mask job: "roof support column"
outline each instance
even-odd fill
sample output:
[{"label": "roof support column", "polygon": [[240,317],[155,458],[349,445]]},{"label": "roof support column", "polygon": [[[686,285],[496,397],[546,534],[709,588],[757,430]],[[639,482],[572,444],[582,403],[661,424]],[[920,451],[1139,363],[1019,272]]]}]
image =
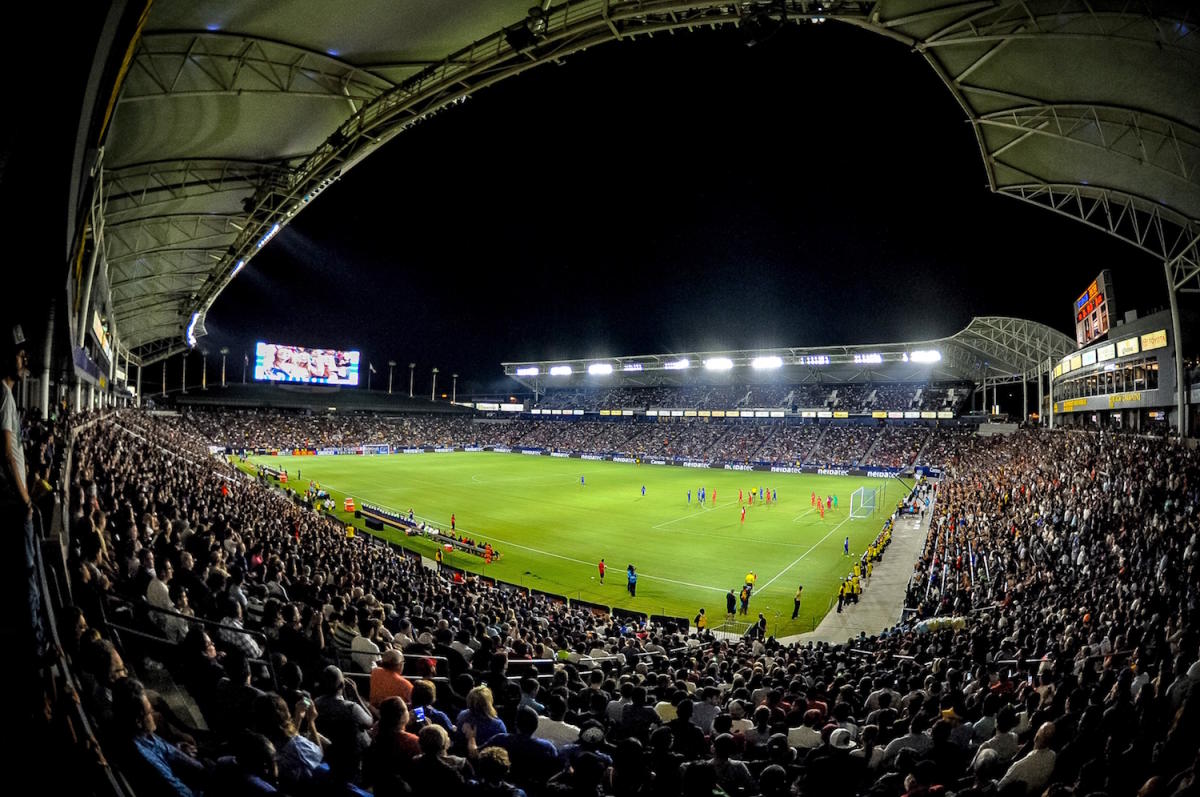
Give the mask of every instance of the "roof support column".
[{"label": "roof support column", "polygon": [[136,407],[141,407],[142,395],[142,366],[139,362],[137,366],[136,391],[134,402]]},{"label": "roof support column", "polygon": [[1021,422],[1023,423],[1027,420],[1029,415],[1028,406],[1028,378],[1023,374],[1022,389],[1022,415]]},{"label": "roof support column", "polygon": [[1053,379],[1053,358],[1048,358],[1047,363],[1047,375],[1049,386],[1049,428],[1054,429],[1054,402]]},{"label": "roof support column", "polygon": [[1037,384],[1037,405],[1039,417],[1039,427],[1045,422],[1043,416],[1045,412],[1043,405],[1044,399],[1044,394],[1042,374],[1039,367],[1036,372]]},{"label": "roof support column", "polygon": [[1188,437],[1187,372],[1184,367],[1180,323],[1177,294],[1178,292],[1169,261],[1164,261],[1164,266],[1167,283],[1172,326],[1172,335],[1175,354],[1177,419],[1177,431],[1181,439]]},{"label": "roof support column", "polygon": [[51,298],[43,354],[42,372],[39,387],[39,405],[42,419],[49,420],[50,373],[51,375],[53,337],[57,294]]}]

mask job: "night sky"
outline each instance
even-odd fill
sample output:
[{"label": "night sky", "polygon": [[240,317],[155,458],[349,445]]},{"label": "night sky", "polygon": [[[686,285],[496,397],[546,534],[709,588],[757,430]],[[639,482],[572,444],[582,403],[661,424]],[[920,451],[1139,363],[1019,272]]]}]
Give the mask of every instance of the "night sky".
[{"label": "night sky", "polygon": [[1116,239],[1038,208],[990,193],[973,132],[952,96],[920,56],[893,42],[834,23],[787,27],[768,41],[747,48],[737,30],[710,31],[607,45],[490,88],[396,138],[324,193],[247,266],[208,312],[205,347],[251,351],[255,340],[362,350],[384,375],[387,359],[417,363],[418,388],[431,367],[460,374],[459,392],[506,390],[501,361],[641,354],[704,349],[903,341],[953,334],[977,315],[1014,315],[1041,321],[1073,335],[1071,302],[1103,267],[1114,270],[1117,308],[1147,311],[1167,304],[1161,264]]}]

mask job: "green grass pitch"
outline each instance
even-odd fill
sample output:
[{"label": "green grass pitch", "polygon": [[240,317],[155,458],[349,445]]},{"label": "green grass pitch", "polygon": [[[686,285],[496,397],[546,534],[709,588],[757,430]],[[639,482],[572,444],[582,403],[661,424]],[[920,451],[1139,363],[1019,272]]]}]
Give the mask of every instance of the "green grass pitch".
[{"label": "green grass pitch", "polygon": [[[252,457],[251,462],[281,466],[293,477],[288,486],[302,491],[312,479],[337,499],[339,519],[363,525],[341,510],[344,495],[406,513],[411,506],[417,517],[448,531],[453,512],[459,533],[493,545],[503,556],[485,567],[482,558],[459,552],[447,553],[445,563],[504,581],[605,605],[691,618],[704,606],[714,629],[724,619],[726,590],[738,591],[749,570],[759,574],[747,620],[764,612],[770,633],[781,636],[812,630],[836,598],[838,583],[876,535],[904,488],[892,479],[876,515],[863,519],[849,519],[850,494],[858,487],[887,484],[885,479],[683,468],[481,452],[371,456]],[[737,493],[759,488],[776,490],[779,500],[768,505],[755,499],[742,524]],[[382,536],[433,557],[434,543],[387,529]],[[820,496],[837,495],[840,505],[822,518],[810,502],[813,490]],[[625,570],[633,562],[639,575],[636,599],[627,594]],[[791,620],[796,585],[804,584],[804,598],[798,620]],[[609,569],[603,585],[598,582],[597,562],[603,556]],[[701,507],[695,494],[704,485],[710,499]],[[843,539],[849,535],[852,558],[843,555]]]}]

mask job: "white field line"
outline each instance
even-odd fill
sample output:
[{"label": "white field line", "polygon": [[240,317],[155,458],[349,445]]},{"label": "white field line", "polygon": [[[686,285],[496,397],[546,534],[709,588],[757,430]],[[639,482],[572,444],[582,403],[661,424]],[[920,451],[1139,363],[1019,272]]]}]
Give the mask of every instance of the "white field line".
[{"label": "white field line", "polygon": [[794,517],[792,522],[796,522],[805,517],[817,511],[815,508],[810,508],[810,509]]},{"label": "white field line", "polygon": [[[695,517],[696,513],[693,511],[686,515],[681,516],[674,519],[662,522],[651,527],[653,529],[659,529],[677,522]],[[702,512],[710,512],[716,510],[701,506],[700,508]]]},{"label": "white field line", "polygon": [[768,581],[760,589],[764,590],[768,587],[803,559],[817,547],[832,535],[843,525],[852,518],[847,517],[842,521],[830,530],[827,534],[774,577]]}]

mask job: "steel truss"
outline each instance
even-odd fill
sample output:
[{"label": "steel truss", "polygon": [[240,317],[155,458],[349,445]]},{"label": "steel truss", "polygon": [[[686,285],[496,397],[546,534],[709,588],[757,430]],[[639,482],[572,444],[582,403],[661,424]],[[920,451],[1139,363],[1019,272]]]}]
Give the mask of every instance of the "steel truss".
[{"label": "steel truss", "polygon": [[159,33],[142,37],[119,102],[130,103],[169,97],[208,95],[241,95],[261,93],[282,93],[349,102],[351,113],[393,86],[392,81],[327,55],[280,42],[216,32],[200,33]]},{"label": "steel truss", "polygon": [[[711,26],[836,20],[902,41],[921,54],[951,90],[975,128],[992,189],[1090,224],[1164,259],[1177,285],[1200,289],[1197,222],[1178,211],[1109,187],[1042,183],[1035,175],[1022,185],[999,185],[994,163],[1032,140],[1049,136],[1111,157],[1144,165],[1183,185],[1185,197],[1195,191],[1200,149],[1200,132],[1187,124],[1143,109],[1065,102],[1051,103],[979,84],[979,69],[1016,42],[1059,40],[1142,46],[1193,59],[1200,51],[1187,10],[1168,18],[1181,4],[1158,5],[1128,0],[963,0],[888,19],[885,3],[856,0],[783,0],[735,3],[706,0],[584,0],[547,9],[530,38],[509,37],[504,29],[476,41],[395,86],[372,73],[286,45],[227,35],[164,34],[153,36],[138,54],[138,84],[123,101],[199,92],[269,91],[357,98],[353,114],[314,151],[290,169],[245,167],[212,174],[213,165],[189,167],[192,171],[122,186],[120,173],[111,174],[110,215],[215,189],[253,190],[244,225],[183,317],[207,310],[232,277],[236,263],[249,260],[272,229],[284,225],[325,187],[395,136],[480,89],[605,42]],[[944,353],[960,368],[1006,348],[990,340]],[[984,137],[988,130],[1002,140],[995,153]],[[973,98],[993,101],[987,113],[978,112]],[[959,53],[951,70],[943,54]]]}]

